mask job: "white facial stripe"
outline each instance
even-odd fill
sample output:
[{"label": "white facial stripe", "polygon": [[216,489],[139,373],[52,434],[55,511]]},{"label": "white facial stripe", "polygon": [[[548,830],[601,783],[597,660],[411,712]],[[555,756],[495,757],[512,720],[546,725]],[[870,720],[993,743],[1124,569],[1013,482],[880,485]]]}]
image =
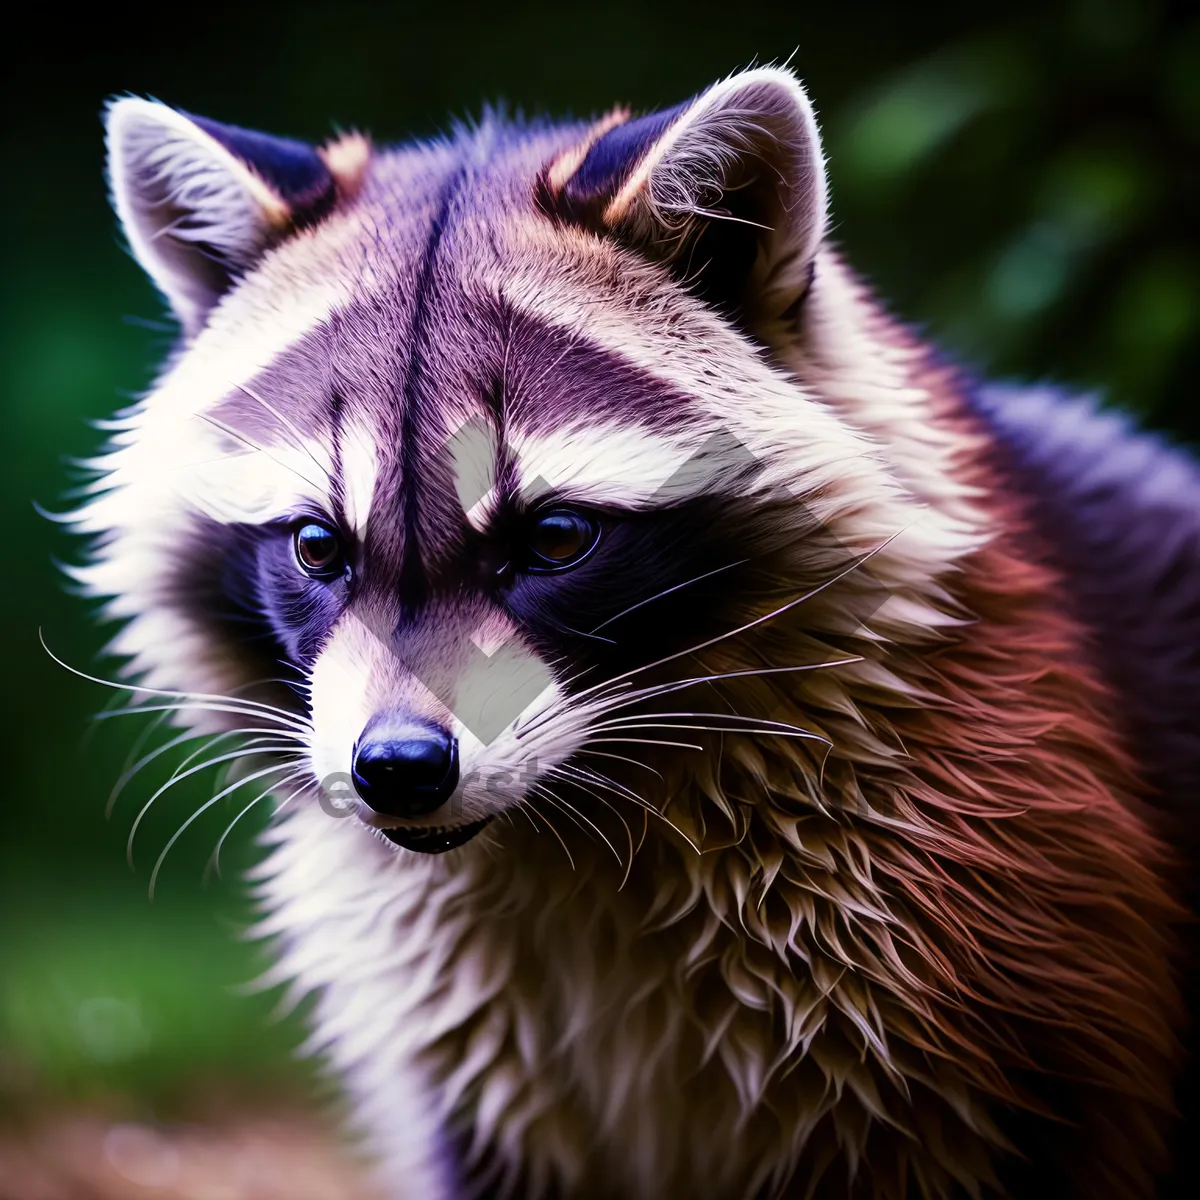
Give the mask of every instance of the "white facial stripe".
[{"label": "white facial stripe", "polygon": [[190,471],[179,471],[174,474],[175,490],[191,509],[223,523],[259,524],[287,518],[301,510],[317,505],[330,512],[332,505],[328,451],[316,443],[303,449],[287,446],[276,446],[261,450],[249,450],[197,465]]},{"label": "white facial stripe", "polygon": [[361,536],[367,524],[377,479],[379,466],[373,431],[362,421],[356,419],[348,422],[342,429],[340,440],[341,464],[341,479],[346,520],[355,533]]},{"label": "white facial stripe", "polygon": [[[93,464],[104,473],[76,518],[80,532],[119,533],[119,548],[89,568],[86,583],[98,594],[120,590],[130,595],[153,596],[161,574],[155,550],[179,533],[182,517],[195,508],[220,520],[258,522],[290,513],[300,504],[332,507],[327,447],[301,441],[294,429],[281,429],[271,445],[241,444],[206,416],[239,387],[251,386],[255,377],[357,295],[386,285],[370,271],[346,269],[361,258],[355,248],[363,236],[360,216],[331,216],[316,232],[295,234],[277,255],[268,253],[261,269],[221,303],[187,351],[162,378],[147,401],[114,424],[114,439],[107,453]],[[114,562],[125,562],[119,589],[111,584]]]},{"label": "white facial stripe", "polygon": [[693,469],[703,455],[704,438],[695,436],[672,438],[642,426],[606,423],[568,426],[547,434],[512,434],[509,441],[516,458],[521,500],[530,505],[551,494],[583,503],[610,504],[636,509],[678,502],[718,490],[722,479],[718,470]]},{"label": "white facial stripe", "polygon": [[[112,489],[100,492],[79,514],[78,527],[83,531],[117,528],[154,540],[159,529],[179,528],[180,513],[197,512],[219,522],[257,524],[286,517],[305,507],[332,508],[331,481],[332,464],[328,448],[313,438],[259,447],[248,441],[244,443],[198,418],[144,430],[137,446],[136,476],[128,459],[100,485]],[[126,486],[111,488],[115,477]],[[118,460],[128,452],[117,451]]]},{"label": "white facial stripe", "polygon": [[[641,305],[633,315],[630,311],[637,287],[631,282],[625,290],[609,281],[619,274],[605,256],[616,253],[609,247],[581,241],[578,250],[597,259],[593,271],[551,276],[536,271],[536,255],[528,273],[497,273],[484,281],[520,311],[625,360],[642,373],[689,397],[712,432],[724,431],[749,448],[765,472],[784,462],[788,481],[803,476],[814,490],[843,481],[846,471],[844,464],[871,454],[872,446],[817,399],[806,395],[793,379],[748,351],[744,341],[707,310],[680,297],[665,297],[660,310]],[[547,251],[560,250],[553,239],[563,237],[557,230],[552,237],[536,223],[522,224],[519,235],[525,242],[546,243]],[[861,463],[848,469],[865,480],[878,479],[878,466]]]},{"label": "white facial stripe", "polygon": [[346,271],[342,260],[355,258],[355,247],[362,239],[361,217],[332,217],[320,227],[319,235],[297,234],[286,245],[286,254],[272,260],[270,254],[262,266],[219,306],[188,352],[157,386],[152,407],[156,418],[177,420],[186,413],[207,410],[240,385],[248,384],[282,354],[350,301],[352,291],[370,291],[371,275]]}]

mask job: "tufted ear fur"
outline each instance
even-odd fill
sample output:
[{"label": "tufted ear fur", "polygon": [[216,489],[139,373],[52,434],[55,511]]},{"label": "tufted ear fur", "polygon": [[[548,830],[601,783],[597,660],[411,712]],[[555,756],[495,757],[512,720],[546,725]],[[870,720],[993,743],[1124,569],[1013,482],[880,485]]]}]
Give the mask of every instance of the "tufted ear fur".
[{"label": "tufted ear fur", "polygon": [[339,188],[350,177],[334,173],[356,156],[345,151],[352,141],[364,166],[367,152],[365,139],[344,139],[338,146],[319,150],[302,142],[266,135],[188,115],[157,102],[124,97],[111,103],[105,116],[111,198],[133,254],[169,302],[188,337],[199,332],[216,302],[268,249],[294,229],[320,219],[335,203]]},{"label": "tufted ear fur", "polygon": [[786,69],[764,67],[732,76],[681,106],[630,121],[620,112],[597,125],[587,141],[552,164],[544,177],[549,202],[559,214],[616,237],[670,266],[695,291],[757,336],[768,337],[769,326],[792,313],[808,286],[813,259],[825,233],[827,191],[820,137],[814,111],[799,81]]}]

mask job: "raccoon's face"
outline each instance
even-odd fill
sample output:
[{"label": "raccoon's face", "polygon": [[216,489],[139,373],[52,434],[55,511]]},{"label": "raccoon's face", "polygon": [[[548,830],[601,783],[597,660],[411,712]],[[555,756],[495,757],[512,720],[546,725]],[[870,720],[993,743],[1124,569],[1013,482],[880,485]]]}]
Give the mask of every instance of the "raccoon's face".
[{"label": "raccoon's face", "polygon": [[[738,748],[740,734],[768,733],[814,770],[825,744],[814,727],[773,720],[773,675],[851,656],[850,569],[910,521],[909,501],[863,439],[772,353],[803,327],[823,252],[825,188],[814,114],[789,73],[764,69],[733,78],[675,110],[632,121],[620,113],[591,127],[507,129],[488,122],[445,143],[382,153],[353,136],[319,150],[188,117],[147,101],[119,100],[108,114],[113,193],[133,250],[175,308],[188,340],[151,395],[124,421],[81,525],[102,535],[98,559],[82,574],[128,624],[117,644],[151,685],[238,700],[289,710],[304,745],[303,782],[400,846],[434,853],[463,845],[499,814],[564,786],[618,794],[671,775],[676,759],[716,778],[721,749],[762,770],[761,752]],[[919,549],[900,562],[882,553],[870,579],[922,575]]]}]

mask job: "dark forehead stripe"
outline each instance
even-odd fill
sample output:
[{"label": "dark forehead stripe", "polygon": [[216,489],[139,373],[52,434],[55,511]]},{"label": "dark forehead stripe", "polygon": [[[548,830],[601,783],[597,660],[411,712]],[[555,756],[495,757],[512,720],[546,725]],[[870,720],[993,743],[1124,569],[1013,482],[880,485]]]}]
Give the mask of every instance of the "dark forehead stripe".
[{"label": "dark forehead stripe", "polygon": [[508,373],[503,388],[507,423],[527,434],[551,434],[569,424],[590,422],[631,426],[639,425],[664,434],[678,433],[696,407],[696,399],[638,366],[615,351],[593,343],[585,337],[554,326],[531,314],[518,314],[511,323],[505,358]]},{"label": "dark forehead stripe", "polygon": [[400,437],[400,456],[404,502],[402,515],[405,535],[398,587],[402,607],[410,611],[420,607],[428,592],[422,568],[419,529],[420,521],[419,440],[422,428],[419,411],[426,374],[426,340],[430,331],[432,306],[430,302],[439,250],[451,218],[454,203],[466,180],[466,171],[461,167],[445,182],[437,214],[432,223],[417,271],[413,302],[413,315],[407,339],[407,368],[404,374]]},{"label": "dark forehead stripe", "polygon": [[[369,201],[362,205],[359,244],[342,252],[324,268],[341,276],[353,300],[332,312],[275,357],[271,364],[243,386],[234,386],[210,414],[232,432],[230,451],[241,441],[270,451],[276,446],[299,448],[315,443],[333,464],[332,494],[337,518],[344,490],[341,470],[343,430],[369,431],[379,466],[380,487],[395,490],[399,485],[398,455],[401,401],[414,308],[414,272],[428,243],[430,226],[440,207],[445,184],[456,163],[447,146],[389,155],[378,179],[371,185]],[[325,474],[301,453],[297,491],[320,494]]]}]

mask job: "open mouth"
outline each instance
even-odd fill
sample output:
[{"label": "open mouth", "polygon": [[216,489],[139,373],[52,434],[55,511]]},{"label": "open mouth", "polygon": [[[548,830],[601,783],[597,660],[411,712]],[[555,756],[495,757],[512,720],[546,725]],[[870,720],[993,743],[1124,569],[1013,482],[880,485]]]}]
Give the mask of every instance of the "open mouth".
[{"label": "open mouth", "polygon": [[401,828],[385,828],[378,830],[392,843],[403,848],[428,854],[440,854],[461,846],[476,836],[493,819],[489,816],[478,821],[463,825],[448,827]]}]

